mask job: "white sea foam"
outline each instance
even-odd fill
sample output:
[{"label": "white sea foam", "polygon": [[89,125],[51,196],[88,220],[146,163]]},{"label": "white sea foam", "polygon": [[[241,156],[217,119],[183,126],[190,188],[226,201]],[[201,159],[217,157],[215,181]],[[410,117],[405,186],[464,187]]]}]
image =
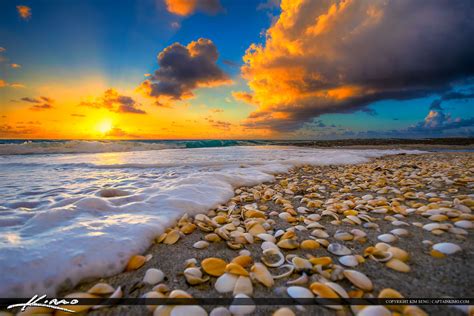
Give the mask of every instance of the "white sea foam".
[{"label": "white sea foam", "polygon": [[0,194],[4,197],[0,202],[0,297],[30,296],[34,294],[54,295],[62,286],[72,287],[84,278],[107,276],[122,271],[130,255],[144,252],[155,237],[184,213],[195,214],[215,207],[231,198],[235,187],[251,185],[274,180],[273,174],[287,171],[293,166],[305,164],[319,165],[363,163],[371,158],[407,151],[385,150],[329,150],[302,148],[272,147],[229,147],[223,148],[175,149],[123,153],[15,156],[4,156],[0,161]]}]

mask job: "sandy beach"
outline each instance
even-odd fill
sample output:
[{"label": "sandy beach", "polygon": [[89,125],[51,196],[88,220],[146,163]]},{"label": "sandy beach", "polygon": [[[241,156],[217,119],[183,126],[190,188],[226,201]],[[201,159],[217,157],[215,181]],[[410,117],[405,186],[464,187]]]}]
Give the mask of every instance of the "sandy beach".
[{"label": "sandy beach", "polygon": [[[247,272],[255,271],[254,263],[265,262],[262,247],[262,239],[273,240],[290,265],[295,265],[294,257],[309,260],[311,268],[276,280],[269,287],[265,286],[251,273],[252,281],[250,297],[287,297],[288,281],[300,278],[293,286],[314,289],[315,298],[328,292],[353,297],[379,297],[383,289],[394,289],[404,297],[440,298],[445,297],[472,297],[474,247],[472,237],[474,199],[472,195],[474,153],[430,153],[421,155],[396,155],[379,158],[365,164],[355,165],[308,167],[293,168],[288,174],[276,175],[276,182],[235,189],[235,197],[224,206],[208,212],[207,216],[183,219],[177,226],[168,228],[168,235],[157,236],[155,243],[147,252],[139,255],[152,257],[146,262],[116,276],[82,283],[73,290],[63,291],[62,295],[87,291],[97,283],[107,283],[114,288],[121,287],[124,297],[164,297],[174,290],[183,290],[195,297],[232,297],[232,293],[220,293],[215,290],[217,276],[208,276],[202,264],[203,259],[215,257],[229,263],[240,254],[251,256],[237,259]],[[451,306],[421,306],[416,311],[411,307],[401,311],[406,315],[463,315],[467,313]],[[142,306],[116,306],[89,312],[90,315],[152,314],[153,309]],[[359,311],[361,307],[337,311],[319,306],[289,307],[294,314],[349,314]],[[363,290],[357,280],[349,281],[343,270],[358,270],[369,278],[373,286]],[[202,273],[200,284],[190,285],[183,273],[186,268],[186,261],[194,258],[187,267],[197,267]],[[161,270],[165,277],[159,284],[142,283],[145,273],[152,268]],[[256,306],[253,315],[269,315],[278,310],[281,306]],[[354,267],[344,266],[339,260],[346,249],[350,256],[345,259]],[[218,236],[227,228],[229,241],[215,236],[213,231],[220,229]],[[331,280],[341,286],[344,292],[337,288],[324,286]],[[393,291],[384,291],[381,297],[392,297]],[[266,267],[272,275],[278,274],[276,268]],[[344,245],[335,251],[328,244]],[[207,239],[218,240],[214,242],[194,244]],[[288,310],[281,310],[279,315],[292,315]],[[315,283],[327,291],[318,293]],[[209,314],[213,306],[202,306]],[[233,271],[228,265],[226,271]],[[162,315],[159,310],[154,315]]]}]

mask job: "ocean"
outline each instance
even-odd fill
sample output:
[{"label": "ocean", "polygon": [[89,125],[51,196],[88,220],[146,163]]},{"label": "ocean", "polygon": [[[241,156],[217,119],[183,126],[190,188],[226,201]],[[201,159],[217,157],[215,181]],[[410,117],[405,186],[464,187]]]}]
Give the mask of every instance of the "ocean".
[{"label": "ocean", "polygon": [[274,180],[274,174],[288,171],[292,167],[306,164],[315,165],[362,163],[376,157],[409,151],[395,150],[369,150],[323,149],[281,146],[270,146],[271,142],[256,141],[0,141],[0,297],[27,297],[36,294],[55,295],[60,288],[73,286],[85,278],[108,276],[121,272],[130,256],[144,252],[155,238],[184,213],[191,215],[206,211],[228,201],[238,186],[248,186]]}]

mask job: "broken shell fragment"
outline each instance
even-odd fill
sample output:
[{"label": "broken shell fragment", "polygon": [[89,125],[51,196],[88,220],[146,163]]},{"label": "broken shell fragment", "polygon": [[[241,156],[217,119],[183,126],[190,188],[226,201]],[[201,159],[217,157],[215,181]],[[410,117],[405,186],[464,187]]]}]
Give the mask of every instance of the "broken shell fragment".
[{"label": "broken shell fragment", "polygon": [[269,267],[277,267],[282,265],[285,261],[285,259],[283,255],[278,248],[269,248],[265,250],[264,249],[261,259],[263,263]]}]

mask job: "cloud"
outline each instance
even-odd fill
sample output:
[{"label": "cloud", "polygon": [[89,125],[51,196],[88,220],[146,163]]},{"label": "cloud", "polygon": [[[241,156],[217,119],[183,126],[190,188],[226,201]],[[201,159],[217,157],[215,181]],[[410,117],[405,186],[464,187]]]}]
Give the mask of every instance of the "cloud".
[{"label": "cloud", "polygon": [[7,50],[3,47],[0,47],[0,53],[2,53],[6,51]]},{"label": "cloud", "polygon": [[70,115],[73,117],[78,117],[82,118],[86,117],[86,115],[73,113],[73,114]]},{"label": "cloud", "polygon": [[219,108],[214,108],[209,110],[213,113],[220,113],[224,112],[224,110]]},{"label": "cloud", "polygon": [[110,137],[121,137],[130,138],[134,138],[137,136],[132,134],[131,134],[118,127],[113,127],[110,131],[105,134],[105,136]]},{"label": "cloud", "polygon": [[186,99],[193,97],[193,90],[202,87],[213,87],[233,82],[216,64],[219,55],[216,47],[210,39],[199,38],[199,40],[193,41],[186,46],[176,43],[172,44],[159,53],[158,58],[159,69],[158,69],[140,85],[138,89],[146,95],[155,99],[157,105],[168,106],[174,101]]},{"label": "cloud", "polygon": [[251,44],[243,59],[245,63],[241,71],[252,92],[249,98],[259,109],[252,113],[244,124],[248,127],[285,131],[297,130],[304,123],[324,113],[343,113],[357,111],[376,101],[389,99],[402,100],[417,98],[448,91],[454,82],[474,75],[474,45],[469,44],[474,40],[474,26],[472,19],[474,8],[469,1],[447,1],[443,0],[421,1],[338,1],[282,0],[281,13],[277,21],[268,29],[264,44]]},{"label": "cloud", "polygon": [[38,97],[40,98],[36,98],[24,97],[20,99],[22,101],[35,104],[30,107],[30,110],[37,111],[48,110],[54,108],[53,103],[54,105],[54,100],[48,97],[42,96]]},{"label": "cloud", "polygon": [[224,121],[219,120],[215,120],[210,117],[206,117],[205,120],[209,122],[212,127],[223,130],[230,130],[232,123]]},{"label": "cloud", "polygon": [[251,104],[253,103],[253,95],[250,93],[243,91],[232,91],[231,93],[233,97],[236,101],[240,101]]},{"label": "cloud", "polygon": [[0,125],[0,135],[5,136],[19,136],[23,135],[32,134],[38,131],[38,129],[34,127],[16,127],[9,124],[2,124],[4,125]]},{"label": "cloud", "polygon": [[24,88],[25,86],[23,84],[19,83],[9,83],[4,80],[0,79],[0,88],[8,87],[15,88]]},{"label": "cloud", "polygon": [[181,16],[188,16],[198,11],[203,12],[209,14],[216,14],[223,10],[219,0],[164,0],[168,11],[174,14]]},{"label": "cloud", "polygon": [[16,5],[17,11],[20,17],[24,20],[29,20],[31,17],[32,16],[31,9],[30,7],[23,5],[18,5],[17,7]]},{"label": "cloud", "polygon": [[21,65],[14,63],[13,63],[9,65],[11,66],[9,67],[14,68],[21,68]]},{"label": "cloud", "polygon": [[139,104],[131,97],[119,94],[117,90],[113,89],[107,89],[102,96],[92,101],[84,101],[79,104],[81,106],[85,106],[95,108],[105,108],[113,112],[120,113],[146,114],[146,112],[138,108]]}]

